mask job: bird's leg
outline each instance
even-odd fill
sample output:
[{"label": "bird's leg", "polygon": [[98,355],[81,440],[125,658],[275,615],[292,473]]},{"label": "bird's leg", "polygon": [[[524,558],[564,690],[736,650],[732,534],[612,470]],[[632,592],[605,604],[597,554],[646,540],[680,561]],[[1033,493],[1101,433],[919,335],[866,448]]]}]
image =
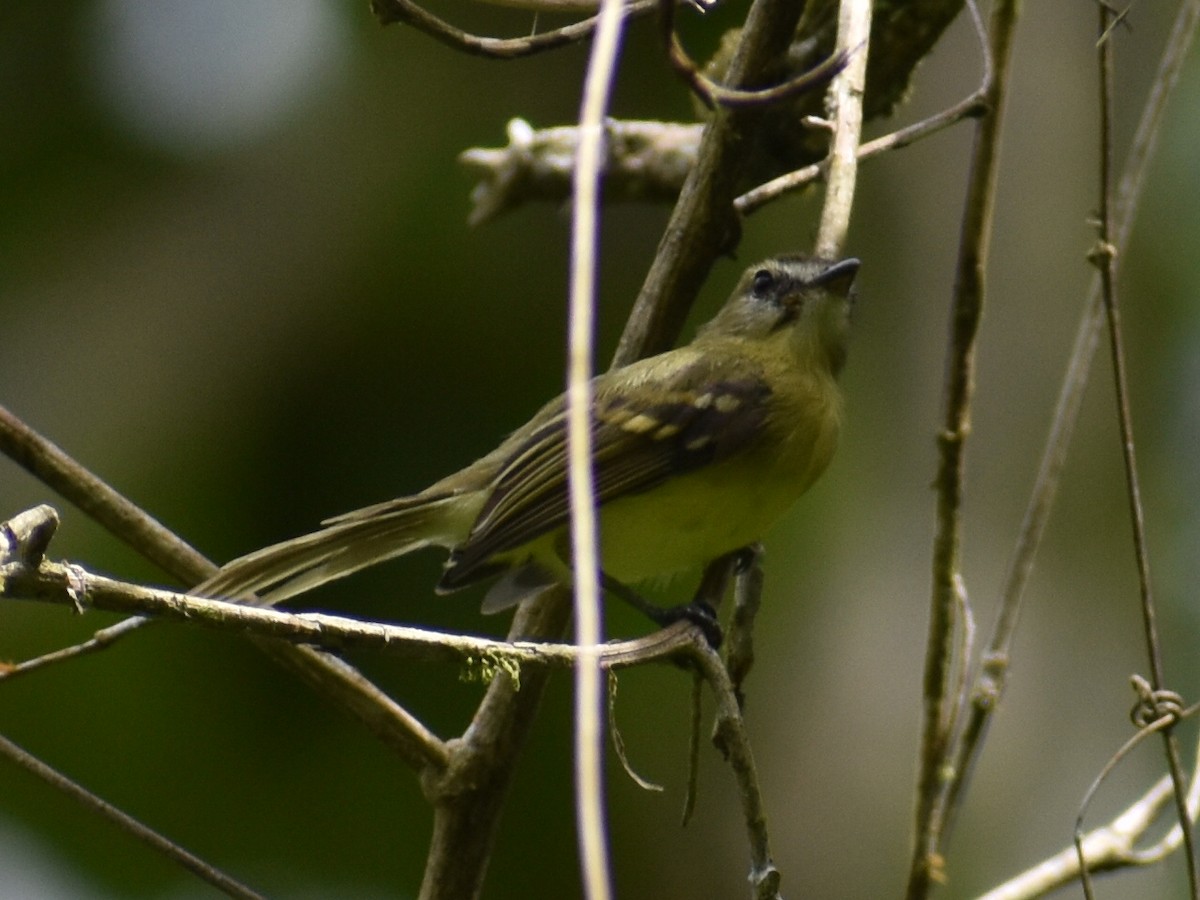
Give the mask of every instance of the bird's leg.
[{"label": "bird's leg", "polygon": [[[600,576],[602,586],[607,591],[639,611],[662,628],[683,619],[695,624],[703,633],[708,643],[714,650],[719,648],[723,639],[722,632],[713,603],[708,599],[714,597],[719,602],[729,578],[730,569],[727,558],[723,558],[727,563],[722,566],[710,565],[693,600],[689,603],[665,608],[648,601],[626,584],[602,572]],[[719,570],[719,577],[712,574],[715,568]]]},{"label": "bird's leg", "polygon": [[600,582],[603,589],[625,602],[661,626],[665,626],[675,619],[665,622],[663,616],[668,611],[647,600],[629,586],[606,573],[601,570],[600,577]]}]

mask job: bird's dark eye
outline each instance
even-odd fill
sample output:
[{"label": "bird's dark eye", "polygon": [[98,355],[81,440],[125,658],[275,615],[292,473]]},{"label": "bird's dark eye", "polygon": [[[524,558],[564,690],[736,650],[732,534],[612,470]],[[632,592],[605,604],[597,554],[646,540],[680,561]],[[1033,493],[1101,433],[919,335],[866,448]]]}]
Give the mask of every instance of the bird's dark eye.
[{"label": "bird's dark eye", "polygon": [[752,292],[755,297],[759,299],[765,298],[770,292],[775,284],[775,277],[769,270],[761,269],[754,274],[752,284]]}]

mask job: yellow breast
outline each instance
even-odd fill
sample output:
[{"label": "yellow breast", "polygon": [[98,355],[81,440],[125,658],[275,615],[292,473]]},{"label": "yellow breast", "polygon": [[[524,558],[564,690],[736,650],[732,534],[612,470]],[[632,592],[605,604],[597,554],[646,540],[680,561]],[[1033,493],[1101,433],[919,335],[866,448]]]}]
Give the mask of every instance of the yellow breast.
[{"label": "yellow breast", "polygon": [[840,417],[836,394],[831,394],[832,402],[810,404],[793,417],[784,416],[772,423],[777,432],[760,448],[672,479],[649,491],[616,499],[600,509],[601,553],[605,572],[623,582],[635,582],[649,577],[702,566],[719,556],[759,540],[826,468],[836,445]]}]

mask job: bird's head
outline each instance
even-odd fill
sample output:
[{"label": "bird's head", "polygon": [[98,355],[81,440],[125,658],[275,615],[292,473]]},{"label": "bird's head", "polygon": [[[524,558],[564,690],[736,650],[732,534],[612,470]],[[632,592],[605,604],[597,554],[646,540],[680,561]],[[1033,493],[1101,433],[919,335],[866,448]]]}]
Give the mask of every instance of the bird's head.
[{"label": "bird's head", "polygon": [[699,338],[723,337],[772,344],[782,342],[797,356],[820,353],[833,375],[837,375],[845,361],[854,280],[861,262],[853,257],[838,261],[794,255],[767,259],[747,269],[722,309],[701,331]]}]

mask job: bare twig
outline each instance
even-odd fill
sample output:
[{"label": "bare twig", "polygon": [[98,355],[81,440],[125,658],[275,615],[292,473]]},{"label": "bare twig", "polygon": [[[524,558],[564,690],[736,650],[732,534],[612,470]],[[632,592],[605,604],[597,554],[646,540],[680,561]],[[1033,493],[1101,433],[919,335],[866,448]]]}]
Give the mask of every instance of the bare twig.
[{"label": "bare twig", "polygon": [[[505,665],[560,668],[576,664],[581,652],[574,645],[527,641],[506,641],[363,620],[320,613],[289,613],[276,609],[201,597],[124,582],[88,572],[77,565],[44,561],[35,569],[18,562],[0,566],[0,597],[52,603],[64,606],[146,616],[187,623],[219,631],[270,638],[337,651],[372,650],[418,662],[463,664],[484,670]],[[605,666],[626,667],[667,658],[702,634],[696,625],[683,621],[638,639],[605,644],[599,654]],[[435,750],[444,756],[445,747]]]},{"label": "bare twig", "polygon": [[[857,158],[861,162],[889,151],[903,148],[969,118],[977,118],[985,111],[980,94],[976,93],[950,108],[914,124],[862,144],[858,147]],[[735,208],[744,215],[750,215],[783,196],[800,190],[824,178],[828,161],[822,161],[785,174],[755,187],[735,199]]]},{"label": "bare twig", "polygon": [[690,713],[690,721],[688,751],[688,764],[684,803],[681,815],[681,825],[686,826],[692,818],[698,794],[699,769],[701,738],[701,718],[703,710],[703,695],[704,679],[697,671],[693,676],[689,707]]},{"label": "bare twig", "polygon": [[[19,514],[8,521],[0,524],[0,567],[15,562],[28,569],[36,569],[40,564],[59,523],[58,513],[47,505],[42,505]],[[131,618],[98,632],[88,641],[56,650],[18,663],[6,663],[0,667],[0,681],[5,681],[69,659],[102,649],[125,633],[148,623],[147,619]]]},{"label": "bare twig", "polygon": [[[969,118],[976,118],[986,113],[985,90],[990,78],[991,66],[986,36],[974,2],[968,4],[982,48],[984,63],[983,81],[979,89],[955,105],[925,119],[858,146],[856,153],[860,162],[885,152],[903,148]],[[779,176],[748,191],[735,200],[735,205],[740,214],[747,215],[757,211],[775,199],[803,188],[825,177],[828,166],[828,159]]]},{"label": "bare twig", "polygon": [[59,524],[58,513],[49,505],[40,505],[15,516],[9,520],[0,524],[0,564],[17,563],[35,569],[42,561]]},{"label": "bare twig", "polygon": [[215,570],[215,566],[157,521],[87,470],[58,447],[40,435],[5,407],[0,406],[0,450],[37,478],[91,517],[107,530],[164,570],[186,582],[200,579]]},{"label": "bare twig", "polygon": [[70,645],[15,663],[8,664],[0,669],[0,681],[6,681],[35,672],[47,667],[92,654],[106,649],[129,633],[149,624],[151,620],[139,618],[130,618],[95,632],[91,638],[76,644]]},{"label": "bare twig", "polygon": [[[102,526],[182,582],[193,585],[216,571],[216,566],[166,528],[4,408],[0,406],[0,450],[96,520]],[[308,648],[261,641],[258,648],[298,675],[368,727],[383,742],[399,752],[410,765],[419,768],[440,763],[440,755],[430,752],[425,730],[416,719],[345,662]],[[101,640],[99,633],[88,645],[97,648],[111,645],[111,640]],[[106,630],[111,638],[115,628],[138,626],[125,623]]]},{"label": "bare twig", "polygon": [[[522,119],[512,119],[506,127],[509,145],[502,148],[470,148],[458,156],[461,163],[479,174],[480,180],[471,193],[472,208],[468,218],[469,225],[480,225],[531,200],[561,201],[569,196],[579,135],[576,127],[566,126],[535,130]],[[670,201],[676,197],[696,154],[703,124],[607,120],[605,124],[605,162],[603,188],[605,200]]]},{"label": "bare twig", "polygon": [[[1150,567],[1127,384],[1127,372],[1117,287],[1117,255],[1112,240],[1114,234],[1111,203],[1113,142],[1112,103],[1114,76],[1113,54],[1114,42],[1108,39],[1111,13],[1103,3],[1099,5],[1099,40],[1097,49],[1100,91],[1100,127],[1099,206],[1097,218],[1098,242],[1089,257],[1100,271],[1101,289],[1107,321],[1126,485],[1139,585],[1144,634],[1150,666],[1152,687],[1158,692],[1166,689],[1166,680],[1157,620],[1157,609],[1153,598]],[[1181,761],[1178,740],[1169,721],[1162,729],[1165,756],[1174,785],[1177,813],[1183,835],[1186,861],[1192,898],[1200,898],[1200,879],[1187,804],[1187,777]]]},{"label": "bare twig", "polygon": [[597,515],[593,466],[592,405],[596,273],[598,249],[599,182],[603,156],[603,121],[609,102],[621,36],[621,0],[604,0],[585,80],[579,125],[580,137],[574,172],[569,340],[567,374],[567,445],[576,644],[580,653],[576,668],[574,748],[577,826],[584,893],[588,900],[608,900],[612,895],[611,874],[604,799],[603,758],[604,743],[602,710],[603,688],[599,658],[603,635]]},{"label": "bare twig", "polygon": [[812,90],[826,83],[845,66],[851,50],[844,47],[809,70],[771,87],[745,90],[723,86],[704,75],[683,48],[674,27],[675,0],[660,0],[660,32],[669,62],[693,92],[710,108],[717,104],[728,107],[740,107],[773,104]]},{"label": "bare twig", "polygon": [[938,438],[937,525],[932,564],[933,585],[924,681],[924,716],[915,825],[915,836],[907,892],[909,900],[924,898],[940,874],[940,850],[945,811],[940,802],[945,788],[944,768],[950,748],[954,698],[952,680],[956,630],[961,626],[956,613],[964,593],[961,571],[962,511],[966,440],[969,433],[974,379],[975,342],[982,313],[996,185],[998,152],[1012,43],[1020,5],[1014,0],[999,0],[992,7],[989,36],[992,77],[984,94],[989,114],[978,122],[962,223],[945,382],[944,421]]},{"label": "bare twig", "polygon": [[[1094,869],[1087,856],[1083,821],[1094,797],[1104,782],[1123,760],[1146,738],[1155,733],[1164,733],[1186,715],[1194,715],[1196,708],[1184,711],[1180,696],[1166,691],[1156,691],[1142,676],[1134,676],[1132,682],[1139,699],[1130,716],[1139,731],[1125,742],[1108,761],[1086,791],[1076,818],[1074,833],[1074,843],[1079,876],[1087,900],[1095,900],[1090,875]],[[1185,794],[1184,809],[1189,805]],[[1178,783],[1171,777],[1173,788]],[[1184,822],[1189,818],[1185,811]]]},{"label": "bare twig", "polygon": [[[916,67],[964,5],[964,0],[926,0],[921,3],[879,3],[871,40],[871,58],[864,101],[864,119],[878,119],[890,115],[908,91]],[[619,144],[612,146],[605,173],[605,195],[608,200],[669,201],[678,198],[689,166],[698,153],[699,126],[674,123],[657,123],[667,131],[663,143],[655,137],[627,156]],[[805,117],[822,112],[816,91],[784,101],[761,126],[746,134],[737,154],[739,192],[749,183],[771,179],[786,171],[807,166],[827,154],[822,132],[805,126]],[[554,142],[574,142],[563,128],[534,132],[530,156],[495,157],[496,151],[473,149],[464,152],[470,164],[487,166],[483,177],[503,188],[504,203],[481,212],[481,201],[495,189],[485,183],[472,194],[476,205],[472,221],[510,209],[528,200],[564,201],[569,195],[571,177],[560,164],[571,157],[553,153]],[[754,77],[740,80],[725,64],[738,42],[728,34],[716,56],[705,67],[705,76],[736,91],[747,90],[745,101],[757,106],[764,98],[756,89],[764,85],[787,83],[828,59],[835,40],[836,0],[807,3],[805,19],[787,47],[779,50]],[[899,134],[909,141],[914,132],[907,128]],[[619,136],[624,126],[613,122],[614,133]],[[657,159],[658,146],[665,148],[666,157]],[[542,142],[543,135],[555,134],[553,142]]]},{"label": "bare twig", "polygon": [[572,15],[597,13],[602,4],[602,0],[476,0],[488,5],[514,9],[518,9],[538,14],[565,14]]},{"label": "bare twig", "polygon": [[[519,38],[504,39],[479,36],[462,30],[433,15],[411,0],[371,0],[372,11],[382,25],[401,23],[410,25],[446,45],[469,54],[504,60],[520,58],[571,44],[587,38],[595,31],[600,17],[596,16],[554,30]],[[656,7],[658,0],[635,0],[617,11],[622,17],[640,15],[650,12]]]},{"label": "bare twig", "polygon": [[[1081,840],[1087,871],[1097,873],[1157,864],[1181,845],[1182,838],[1178,826],[1171,829],[1153,847],[1139,848],[1137,844],[1157,821],[1163,809],[1172,803],[1174,789],[1170,775],[1164,775],[1145,794],[1105,825],[1088,832]],[[1077,847],[1072,845],[980,896],[977,900],[1031,900],[1045,896],[1079,878],[1081,872]],[[1194,780],[1189,793],[1189,806],[1194,812],[1200,799],[1200,785]]]},{"label": "bare twig", "polygon": [[717,704],[713,741],[728,762],[737,782],[750,845],[752,865],[749,879],[755,900],[778,900],[781,876],[772,858],[762,796],[759,789],[755,764],[736,694],[728,673],[718,654],[704,643],[691,644],[691,658],[698,667],[714,694]]},{"label": "bare twig", "polygon": [[[1008,569],[993,632],[978,675],[969,716],[953,765],[948,767],[954,774],[946,804],[952,810],[962,789],[968,779],[994,711],[1006,686],[1009,658],[1025,590],[1049,516],[1075,424],[1077,420],[1104,319],[1098,272],[1089,290],[1037,474]],[[1186,0],[1179,8],[1137,128],[1120,183],[1114,212],[1115,244],[1118,255],[1127,247],[1141,192],[1165,114],[1167,104],[1200,23],[1200,0]]]},{"label": "bare twig", "polygon": [[[663,350],[676,339],[689,309],[717,256],[729,250],[736,241],[738,226],[732,206],[736,188],[747,163],[745,148],[751,135],[761,123],[763,113],[760,107],[717,110],[704,132],[695,164],[690,170],[624,332],[613,363],[625,364],[642,355]],[[732,87],[760,84],[785,51],[796,29],[800,7],[789,0],[754,0],[725,81]]]},{"label": "bare twig", "polygon": [[90,811],[101,816],[223,893],[227,896],[244,900],[261,900],[261,895],[186,850],[178,844],[109,803],[55,769],[47,765],[3,736],[0,736],[0,755],[6,758],[66,795],[77,801]]},{"label": "bare twig", "polygon": [[[493,679],[463,738],[450,744],[451,759],[443,777],[425,779],[422,786],[433,809],[433,830],[419,897],[425,900],[471,900],[480,894],[503,803],[516,766],[515,761],[526,740],[548,682],[549,670],[521,670],[519,681],[503,670]],[[546,640],[561,637],[570,617],[570,599],[567,591],[553,590],[518,607],[509,634],[510,640]]]},{"label": "bare twig", "polygon": [[607,718],[614,751],[626,774],[638,787],[650,792],[662,792],[664,789],[662,785],[652,782],[638,774],[634,769],[629,759],[623,737],[617,722],[616,702],[618,691],[618,678],[616,672],[609,668],[607,675],[608,691],[607,696]]},{"label": "bare twig", "polygon": [[[472,226],[482,225],[527,202],[541,200],[560,202],[569,196],[578,133],[574,125],[535,129],[520,118],[511,120],[507,128],[508,147],[469,149],[460,154],[459,161],[481,177],[471,193],[472,208],[467,219]],[[605,122],[606,142],[604,190],[605,201],[665,201],[676,197],[695,159],[704,125],[694,123],[612,120]],[[904,148],[984,111],[981,93],[977,92],[940,113],[860,145],[857,159],[863,161],[893,150]],[[775,200],[824,178],[825,160],[779,176],[744,193],[734,201],[736,211],[744,216],[755,212]]]},{"label": "bare twig", "polygon": [[829,153],[825,196],[815,248],[817,255],[827,258],[837,258],[841,253],[849,226],[855,191],[859,143],[863,118],[862,105],[867,67],[869,39],[871,30],[871,3],[867,0],[841,0],[836,43],[840,53],[848,57],[846,68],[833,80],[827,100],[833,126],[833,135]]},{"label": "bare twig", "polygon": [[[492,689],[512,699],[519,681],[522,692],[536,688],[549,668],[576,665],[580,655],[579,647],[531,642],[504,642],[313,614],[289,614],[274,609],[249,606],[131,585],[87,573],[76,566],[42,562],[36,570],[19,561],[0,569],[0,593],[74,606],[77,602],[99,609],[171,618],[216,629],[320,645],[340,650],[368,648],[401,654],[418,661],[448,661],[477,668],[492,679]],[[705,676],[719,697],[718,735],[742,792],[753,861],[752,877],[761,896],[773,896],[779,879],[770,857],[754,767],[740,714],[730,715],[739,705],[724,667],[704,664],[713,655],[704,636],[694,625],[683,621],[639,640],[603,645],[598,659],[606,669],[699,653]],[[429,734],[425,748],[441,761],[425,769],[426,784],[436,804],[462,800],[463,787],[452,785],[457,773],[479,774],[477,754],[499,750],[489,741],[477,747],[471,740],[446,746]],[[484,721],[508,742],[514,738],[513,724],[485,699]],[[462,854],[465,846],[450,839],[458,833],[449,828],[436,832],[435,848]],[[518,612],[517,629],[529,630],[528,613],[538,607],[532,604]],[[449,890],[445,880],[427,881],[431,892]],[[435,822],[466,823],[462,816],[439,817]],[[495,798],[498,788],[492,784],[485,796]]]}]

